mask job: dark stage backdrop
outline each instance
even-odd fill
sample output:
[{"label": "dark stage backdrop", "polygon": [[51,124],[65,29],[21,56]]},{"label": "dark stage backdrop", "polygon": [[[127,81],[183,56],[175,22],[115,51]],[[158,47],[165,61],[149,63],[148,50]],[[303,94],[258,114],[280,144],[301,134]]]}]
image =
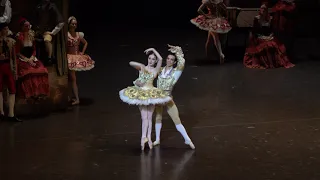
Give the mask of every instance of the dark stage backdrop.
[{"label": "dark stage backdrop", "polygon": [[[125,27],[129,30],[136,27],[141,27],[146,28],[150,27],[163,28],[195,28],[190,24],[189,20],[197,15],[197,9],[201,3],[201,0],[143,0],[145,1],[137,0],[110,0],[106,1],[96,0],[70,0],[70,12],[82,20],[86,25],[94,25],[100,27]],[[314,9],[319,6],[319,0],[296,0],[299,7],[299,16],[302,18],[312,17],[312,15],[320,15]],[[236,6],[244,8],[256,8],[260,6],[260,0],[228,0],[231,6]],[[274,4],[277,0],[270,0],[270,5]]]}]

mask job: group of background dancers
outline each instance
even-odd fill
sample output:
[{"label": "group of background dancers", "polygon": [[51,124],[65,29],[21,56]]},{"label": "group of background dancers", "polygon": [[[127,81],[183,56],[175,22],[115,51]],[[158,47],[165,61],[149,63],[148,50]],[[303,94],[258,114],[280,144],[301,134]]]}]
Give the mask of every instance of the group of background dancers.
[{"label": "group of background dancers", "polygon": [[[246,67],[251,68],[267,69],[281,67],[290,68],[295,66],[289,61],[287,50],[292,51],[292,16],[296,7],[296,6],[293,0],[279,0],[276,5],[273,6],[270,13],[268,9],[268,1],[263,0],[258,15],[254,17],[252,30],[249,36],[249,42],[244,57],[243,62]],[[208,36],[206,44],[206,52],[208,52],[208,45],[212,37],[220,58],[220,64],[224,62],[225,55],[222,51],[221,44],[219,37],[219,34],[227,34],[232,28],[229,23],[227,16],[229,8],[224,4],[223,0],[203,0],[201,5],[198,10],[200,15],[190,21],[200,29],[208,31]]]},{"label": "group of background dancers", "polygon": [[[49,0],[42,0],[36,9],[36,14],[33,20],[34,26],[25,18],[20,18],[19,23],[20,30],[16,33],[12,33],[8,27],[11,20],[12,14],[11,4],[9,0],[1,0],[1,4],[0,31],[0,120],[7,119],[13,121],[22,121],[16,117],[14,113],[16,94],[27,100],[31,99],[35,101],[49,97],[50,93],[48,71],[44,64],[49,65],[55,61],[53,55],[53,47],[54,39],[65,25],[65,23],[56,5]],[[76,80],[75,71],[84,71],[92,69],[95,63],[85,52],[88,44],[84,38],[84,34],[80,32],[76,32],[77,24],[76,18],[72,16],[67,20],[68,28],[68,39],[66,48],[69,74],[69,79],[75,98],[71,103],[74,105],[80,104]],[[36,46],[41,44],[36,39],[43,39],[47,58],[40,60]],[[6,117],[4,110],[4,97],[3,91],[6,86],[9,93],[7,97],[8,107],[8,112]],[[81,51],[79,48],[80,42],[85,44]]]}]

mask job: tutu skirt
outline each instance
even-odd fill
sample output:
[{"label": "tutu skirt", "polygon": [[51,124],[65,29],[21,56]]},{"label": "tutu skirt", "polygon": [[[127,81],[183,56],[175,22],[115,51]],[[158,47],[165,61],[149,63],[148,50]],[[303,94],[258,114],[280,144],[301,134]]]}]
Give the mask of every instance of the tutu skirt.
[{"label": "tutu skirt", "polygon": [[190,20],[191,23],[195,25],[200,29],[207,31],[224,34],[225,33],[227,33],[232,29],[229,23],[225,18],[221,17],[215,17],[209,18],[203,15],[200,15],[195,18]]},{"label": "tutu skirt", "polygon": [[91,58],[90,56],[86,55],[79,55],[67,54],[68,63],[68,67],[70,70],[77,71],[83,71],[92,70],[90,69],[94,68],[95,63]]},{"label": "tutu skirt", "polygon": [[165,104],[173,99],[164,91],[154,87],[150,88],[142,88],[135,86],[131,86],[124,89],[119,92],[120,99],[124,102],[130,105],[150,105]]}]

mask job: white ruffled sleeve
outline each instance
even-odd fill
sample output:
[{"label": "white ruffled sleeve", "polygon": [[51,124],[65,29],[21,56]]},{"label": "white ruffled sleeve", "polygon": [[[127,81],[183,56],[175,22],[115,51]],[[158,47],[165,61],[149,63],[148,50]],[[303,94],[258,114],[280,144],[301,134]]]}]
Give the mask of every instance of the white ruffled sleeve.
[{"label": "white ruffled sleeve", "polygon": [[84,38],[84,33],[82,32],[78,32],[80,38]]}]

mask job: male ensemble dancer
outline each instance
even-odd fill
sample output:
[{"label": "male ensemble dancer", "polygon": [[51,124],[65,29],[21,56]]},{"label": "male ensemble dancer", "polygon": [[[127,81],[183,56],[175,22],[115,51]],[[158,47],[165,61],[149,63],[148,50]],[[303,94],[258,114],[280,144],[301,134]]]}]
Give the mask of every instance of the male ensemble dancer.
[{"label": "male ensemble dancer", "polygon": [[40,4],[37,7],[35,13],[35,20],[34,24],[37,25],[36,35],[39,36],[43,38],[44,39],[47,56],[46,65],[50,65],[54,62],[52,61],[53,55],[53,36],[57,35],[62,29],[63,28],[65,23],[64,23],[62,15],[57,7],[55,3],[50,0],[41,0]]},{"label": "male ensemble dancer", "polygon": [[[179,79],[181,75],[184,68],[185,62],[184,55],[181,47],[168,45],[170,53],[167,57],[166,62],[166,66],[161,68],[160,74],[159,74],[157,82],[157,88],[162,90],[166,92],[172,97],[172,91],[174,86]],[[178,109],[173,100],[171,100],[163,106],[167,106],[167,111],[169,115],[175,124],[177,129],[181,134],[185,140],[185,144],[189,145],[193,150],[195,147],[181,122],[179,115]],[[157,105],[156,108],[156,122],[155,126],[156,136],[156,141],[152,144],[155,146],[160,144],[160,133],[162,126],[162,119],[163,105]],[[173,67],[177,62],[177,66],[175,68]]]},{"label": "male ensemble dancer", "polygon": [[8,37],[8,33],[9,29],[7,24],[5,23],[0,23],[0,120],[6,119],[4,111],[4,102],[3,93],[2,91],[4,86],[7,86],[9,93],[8,99],[9,111],[7,117],[8,120],[13,121],[20,122],[22,121],[17,118],[16,118],[14,113],[15,101],[16,88],[17,70],[16,61],[15,46],[15,42],[12,38]]}]

